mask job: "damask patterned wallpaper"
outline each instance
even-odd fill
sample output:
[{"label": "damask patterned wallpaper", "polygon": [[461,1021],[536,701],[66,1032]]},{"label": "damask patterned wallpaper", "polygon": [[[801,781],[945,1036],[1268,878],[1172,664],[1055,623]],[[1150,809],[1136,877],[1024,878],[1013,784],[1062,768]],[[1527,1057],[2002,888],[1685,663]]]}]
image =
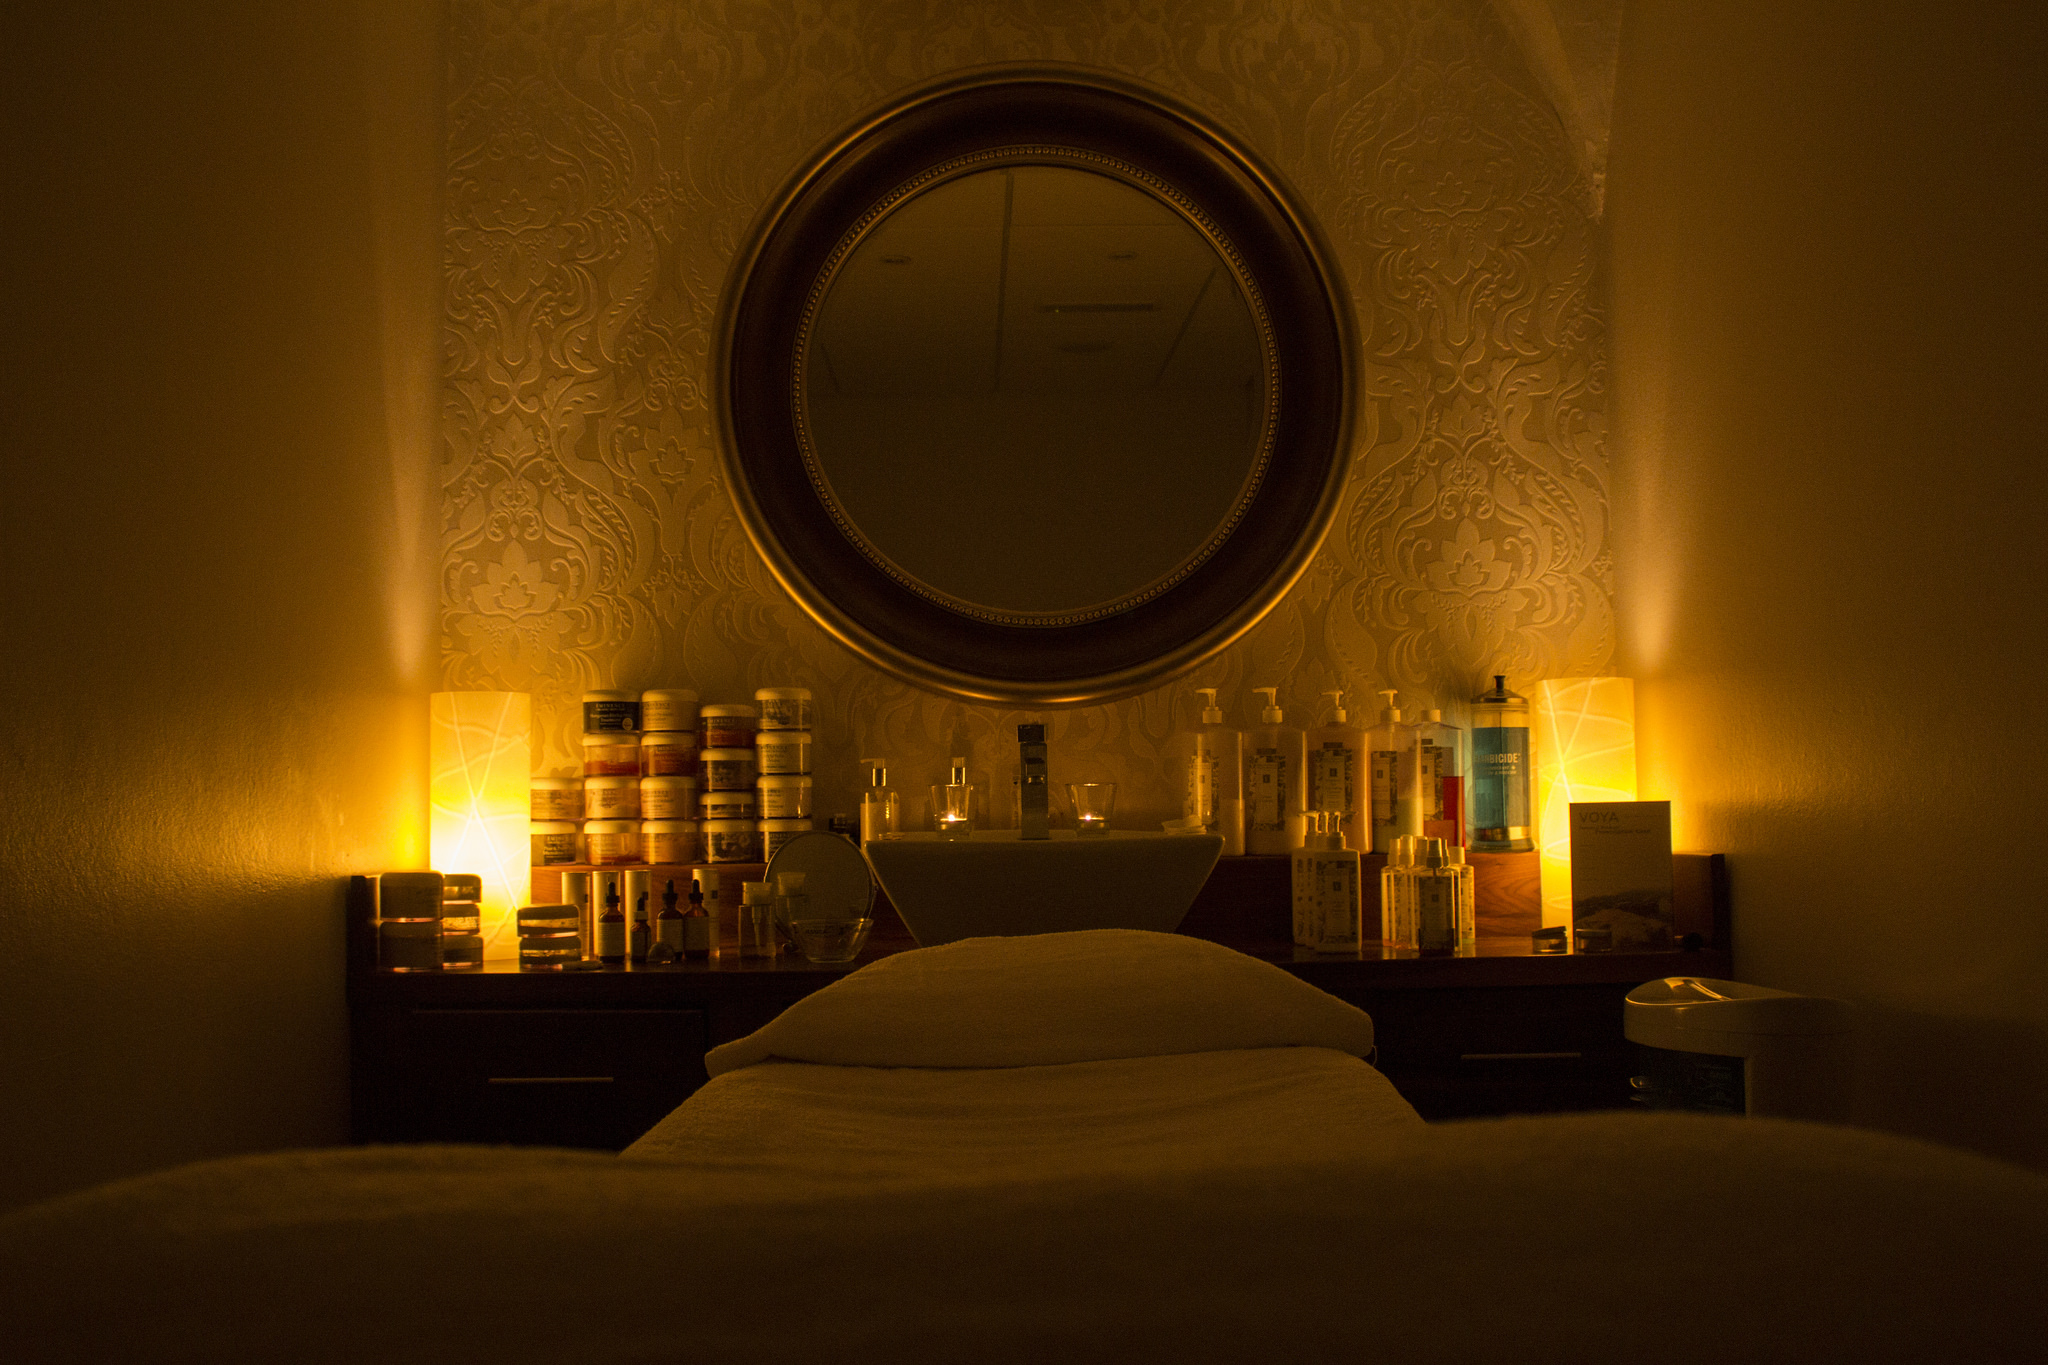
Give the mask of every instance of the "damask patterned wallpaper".
[{"label": "damask patterned wallpaper", "polygon": [[[1292,723],[1320,723],[1325,689],[1344,689],[1355,721],[1391,686],[1406,706],[1458,706],[1503,671],[1515,682],[1601,671],[1613,648],[1605,431],[1604,248],[1572,145],[1487,0],[967,0],[698,0],[453,0],[448,161],[443,602],[445,685],[532,692],[541,770],[568,772],[576,761],[577,697],[587,687],[693,686],[705,700],[748,700],[758,685],[808,684],[819,698],[820,814],[851,809],[859,758],[886,757],[896,786],[921,790],[965,751],[978,781],[1009,791],[1018,719],[1049,720],[1055,781],[1121,782],[1120,824],[1148,828],[1179,813],[1170,739],[1196,719],[1195,686],[1217,686],[1235,723],[1256,722],[1250,687],[1277,684]],[[741,530],[718,468],[709,386],[715,310],[729,258],[760,205],[825,136],[895,91],[960,67],[1012,59],[1077,62],[1137,77],[1201,108],[1276,165],[1320,218],[1355,294],[1363,368],[1352,479],[1337,524],[1308,574],[1257,630],[1191,676],[1125,702],[1033,716],[927,694],[871,669],[813,625],[777,585]]]}]

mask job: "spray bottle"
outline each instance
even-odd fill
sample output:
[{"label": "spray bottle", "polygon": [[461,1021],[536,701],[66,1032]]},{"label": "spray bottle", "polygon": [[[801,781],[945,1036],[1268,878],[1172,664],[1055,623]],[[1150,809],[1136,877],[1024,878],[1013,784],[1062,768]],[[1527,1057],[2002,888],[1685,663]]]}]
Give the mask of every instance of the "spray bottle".
[{"label": "spray bottle", "polygon": [[1283,725],[1283,713],[1277,702],[1277,687],[1251,689],[1267,698],[1260,725],[1246,736],[1246,794],[1247,816],[1246,846],[1248,853],[1287,856],[1303,844],[1305,831],[1305,736],[1302,730]]},{"label": "spray bottle", "polygon": [[1333,829],[1354,852],[1366,849],[1369,844],[1367,747],[1363,730],[1348,724],[1347,713],[1342,704],[1342,692],[1333,690],[1321,694],[1331,699],[1330,720],[1308,736],[1308,809],[1333,813]]},{"label": "spray bottle", "polygon": [[1242,733],[1223,724],[1223,714],[1216,700],[1217,688],[1199,688],[1194,690],[1205,699],[1200,725],[1193,733],[1185,814],[1191,829],[1222,835],[1224,856],[1243,855],[1246,847]]}]

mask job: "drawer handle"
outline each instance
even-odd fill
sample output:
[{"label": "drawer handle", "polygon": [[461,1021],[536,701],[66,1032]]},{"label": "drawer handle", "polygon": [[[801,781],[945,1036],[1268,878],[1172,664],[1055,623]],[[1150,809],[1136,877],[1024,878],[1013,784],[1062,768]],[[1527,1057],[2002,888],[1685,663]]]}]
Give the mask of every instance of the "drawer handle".
[{"label": "drawer handle", "polygon": [[1460,1061],[1529,1060],[1566,1060],[1581,1059],[1584,1055],[1578,1051],[1536,1051],[1532,1052],[1489,1052],[1460,1054]]},{"label": "drawer handle", "polygon": [[522,1076],[502,1077],[494,1076],[487,1078],[487,1083],[494,1085],[560,1085],[613,1083],[616,1079],[611,1076]]}]

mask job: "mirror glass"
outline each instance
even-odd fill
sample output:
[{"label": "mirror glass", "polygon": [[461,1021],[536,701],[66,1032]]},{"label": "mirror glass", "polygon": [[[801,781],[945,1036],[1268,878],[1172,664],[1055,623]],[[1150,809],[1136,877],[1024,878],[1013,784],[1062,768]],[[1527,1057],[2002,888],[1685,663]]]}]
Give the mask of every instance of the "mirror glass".
[{"label": "mirror glass", "polygon": [[806,463],[842,531],[871,562],[925,598],[962,614],[1015,626],[1055,625],[1109,615],[1151,598],[1185,577],[1220,546],[1258,489],[1269,442],[1268,360],[1243,278],[1202,229],[1165,199],[1116,176],[1061,165],[1009,165],[960,173],[902,199],[864,230],[838,260],[797,348],[797,417]]}]

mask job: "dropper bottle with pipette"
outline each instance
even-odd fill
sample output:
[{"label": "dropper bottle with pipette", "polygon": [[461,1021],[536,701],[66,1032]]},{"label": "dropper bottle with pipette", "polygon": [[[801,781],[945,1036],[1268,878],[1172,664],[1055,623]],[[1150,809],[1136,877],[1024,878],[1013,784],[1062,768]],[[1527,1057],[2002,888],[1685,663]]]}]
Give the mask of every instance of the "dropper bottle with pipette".
[{"label": "dropper bottle with pipette", "polygon": [[1251,689],[1266,698],[1259,725],[1246,735],[1246,851],[1251,854],[1287,856],[1303,845],[1306,828],[1305,803],[1306,736],[1300,728],[1285,726],[1283,713],[1277,702],[1277,687]]}]

